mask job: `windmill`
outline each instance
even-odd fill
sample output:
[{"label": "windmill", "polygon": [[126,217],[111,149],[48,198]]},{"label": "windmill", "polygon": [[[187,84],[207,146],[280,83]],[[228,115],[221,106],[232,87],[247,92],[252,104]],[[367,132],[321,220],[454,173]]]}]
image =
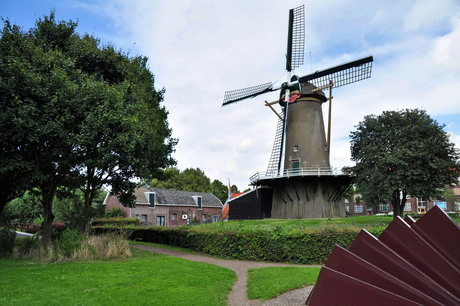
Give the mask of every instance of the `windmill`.
[{"label": "windmill", "polygon": [[[305,10],[303,5],[289,11],[288,36],[287,42],[286,63],[287,79],[282,85],[277,87],[271,82],[255,86],[225,92],[223,106],[231,104],[270,92],[280,91],[279,99],[272,102],[265,101],[265,105],[270,107],[279,118],[272,152],[266,173],[258,173],[250,178],[251,184],[256,185],[267,185],[273,187],[272,217],[322,217],[346,214],[339,203],[350,182],[350,178],[346,175],[339,173],[330,167],[331,117],[331,111],[332,89],[370,78],[372,67],[373,57],[371,56],[303,76],[294,75],[293,71],[302,65],[304,60],[305,30]],[[328,130],[326,139],[322,111],[322,104],[329,101]],[[278,112],[272,106],[276,104],[280,105],[282,111]],[[324,89],[329,89],[329,98],[323,93]]]}]

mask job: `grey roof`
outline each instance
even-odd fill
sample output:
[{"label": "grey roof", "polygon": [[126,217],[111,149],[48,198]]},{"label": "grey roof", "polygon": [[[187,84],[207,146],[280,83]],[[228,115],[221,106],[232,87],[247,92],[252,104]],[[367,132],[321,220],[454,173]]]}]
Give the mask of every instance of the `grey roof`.
[{"label": "grey roof", "polygon": [[217,197],[210,193],[206,193],[174,190],[156,188],[146,187],[141,187],[136,189],[136,197],[137,199],[136,204],[148,204],[148,200],[145,196],[144,192],[155,192],[156,198],[156,205],[184,206],[198,206],[192,196],[202,196],[202,207],[217,207],[222,208],[222,203]]}]

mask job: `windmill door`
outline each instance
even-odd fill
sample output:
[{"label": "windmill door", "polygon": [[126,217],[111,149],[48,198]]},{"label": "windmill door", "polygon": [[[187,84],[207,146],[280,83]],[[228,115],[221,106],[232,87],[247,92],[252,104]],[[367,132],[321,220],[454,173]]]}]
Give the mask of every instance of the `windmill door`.
[{"label": "windmill door", "polygon": [[292,172],[293,173],[299,173],[300,164],[300,160],[296,159],[298,160],[292,160],[291,164]]}]

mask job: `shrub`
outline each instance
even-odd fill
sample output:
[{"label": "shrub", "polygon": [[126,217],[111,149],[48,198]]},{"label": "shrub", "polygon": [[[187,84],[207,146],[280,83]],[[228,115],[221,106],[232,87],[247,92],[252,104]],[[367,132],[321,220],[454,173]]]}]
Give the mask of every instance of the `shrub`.
[{"label": "shrub", "polygon": [[[347,249],[356,238],[360,230],[354,227],[341,228],[333,226],[327,226],[315,231],[311,231],[299,229],[287,229],[281,226],[275,226],[273,230],[250,227],[214,229],[184,227],[180,228],[153,227],[132,229],[129,239],[170,245],[187,248],[217,256],[246,260],[260,260],[280,262],[292,262],[304,264],[317,264],[325,263],[336,243]],[[375,227],[367,230],[372,234],[378,237],[385,227]],[[96,232],[108,232],[121,229],[119,228],[95,228]]]},{"label": "shrub", "polygon": [[97,219],[93,220],[92,225],[97,227],[98,226],[111,226],[115,227],[128,226],[139,226],[140,224],[140,220],[135,218],[123,218],[117,217],[119,218],[105,218]]},{"label": "shrub", "polygon": [[85,239],[85,235],[77,230],[68,228],[62,234],[62,236],[60,240],[60,252],[65,256],[70,257],[77,249],[81,248],[82,244],[82,243]]},{"label": "shrub", "polygon": [[1,228],[0,231],[0,257],[4,257],[8,256],[13,252],[14,248],[16,234],[15,231],[11,230],[7,228]]},{"label": "shrub", "polygon": [[52,225],[52,234],[51,238],[54,240],[58,240],[61,239],[62,235],[67,228],[68,228],[66,224],[61,222],[53,222]]},{"label": "shrub", "polygon": [[113,218],[126,217],[126,212],[120,208],[117,207],[110,210],[106,211],[105,216],[107,218]]},{"label": "shrub", "polygon": [[38,236],[31,236],[29,237],[25,237],[25,238],[20,245],[18,250],[19,254],[21,254],[27,257],[29,256],[31,252],[40,247],[40,240]]},{"label": "shrub", "polygon": [[36,237],[27,238],[18,249],[15,253],[15,257],[21,257],[30,258],[42,262],[58,262],[81,261],[87,261],[110,258],[113,259],[125,259],[131,255],[129,244],[125,237],[121,235],[113,234],[86,237],[82,234],[75,230],[67,229],[63,234],[61,240],[47,246],[43,246]]}]

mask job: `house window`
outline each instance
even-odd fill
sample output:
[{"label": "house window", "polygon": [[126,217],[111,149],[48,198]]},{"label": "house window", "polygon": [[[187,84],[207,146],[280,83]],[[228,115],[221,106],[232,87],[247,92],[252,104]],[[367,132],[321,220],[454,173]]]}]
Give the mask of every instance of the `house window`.
[{"label": "house window", "polygon": [[357,213],[363,213],[363,205],[361,204],[359,205],[354,205],[354,212]]},{"label": "house window", "polygon": [[441,208],[443,210],[447,210],[447,205],[445,201],[436,201],[435,200],[434,205],[439,206],[439,208]]},{"label": "house window", "polygon": [[202,215],[202,219],[205,223],[207,220],[207,215],[205,214]]},{"label": "house window", "polygon": [[137,219],[141,218],[139,217],[139,213],[136,213],[135,216],[136,220]]},{"label": "house window", "polygon": [[298,145],[294,145],[293,148],[293,152],[298,152]]},{"label": "house window", "polygon": [[141,222],[147,222],[147,215],[144,214],[140,216],[142,217],[140,218]]},{"label": "house window", "polygon": [[380,204],[379,207],[380,212],[389,212],[389,204]]},{"label": "house window", "polygon": [[350,209],[349,205],[346,205],[345,208],[346,212],[349,212],[350,210]]},{"label": "house window", "polygon": [[427,201],[423,198],[417,198],[417,207],[426,207],[426,205]]},{"label": "house window", "polygon": [[200,196],[193,196],[193,198],[198,207],[198,209],[202,209],[202,197]]},{"label": "house window", "polygon": [[150,207],[155,207],[155,193],[148,193],[149,208]]},{"label": "house window", "polygon": [[160,226],[165,226],[165,216],[157,216],[157,224],[155,225]]},{"label": "house window", "polygon": [[412,209],[411,204],[410,202],[406,202],[405,204],[404,211],[406,212],[410,212]]},{"label": "house window", "polygon": [[219,221],[219,216],[216,215],[212,217],[212,219],[214,223]]},{"label": "house window", "polygon": [[177,214],[173,213],[175,214],[172,214],[172,218],[171,219],[172,221],[176,221],[177,219]]}]

